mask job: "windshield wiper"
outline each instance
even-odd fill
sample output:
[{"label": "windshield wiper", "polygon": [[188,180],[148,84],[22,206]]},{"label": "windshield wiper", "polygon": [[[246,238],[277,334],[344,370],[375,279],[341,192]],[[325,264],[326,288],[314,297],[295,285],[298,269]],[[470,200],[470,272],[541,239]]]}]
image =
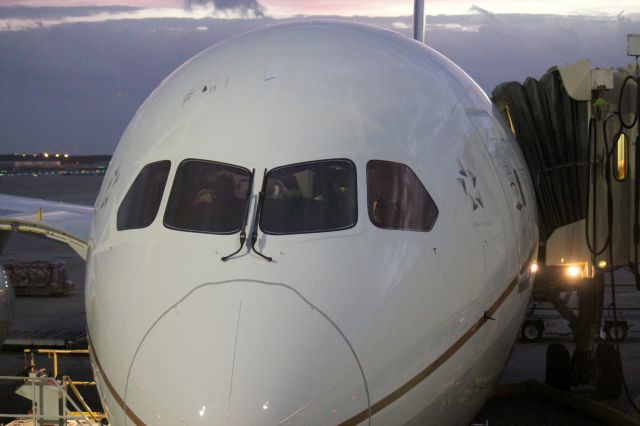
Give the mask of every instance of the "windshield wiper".
[{"label": "windshield wiper", "polygon": [[243,217],[242,226],[240,234],[240,245],[238,249],[234,252],[228,255],[220,258],[224,262],[226,262],[242,250],[246,240],[246,228],[247,222],[250,203],[250,198],[252,191],[253,181],[255,173],[255,169],[253,169],[251,173],[247,191],[245,208],[244,210]]},{"label": "windshield wiper", "polygon": [[262,184],[262,188],[259,194],[258,202],[255,215],[254,224],[251,236],[251,247],[254,252],[266,260],[270,262],[272,261],[272,258],[263,254],[257,250],[256,251],[255,245],[257,241],[258,237],[258,228],[264,202],[265,195],[266,181],[267,169],[265,169]]}]

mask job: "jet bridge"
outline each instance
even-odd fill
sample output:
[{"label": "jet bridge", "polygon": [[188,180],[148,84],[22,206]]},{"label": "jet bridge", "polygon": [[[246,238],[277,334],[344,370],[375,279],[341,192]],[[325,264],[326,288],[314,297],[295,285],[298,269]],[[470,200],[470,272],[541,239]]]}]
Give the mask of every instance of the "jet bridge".
[{"label": "jet bridge", "polygon": [[[593,382],[604,397],[619,397],[624,382],[618,346],[600,342],[605,284],[604,275],[624,266],[632,269],[636,287],[640,291],[640,276],[638,268],[640,205],[640,69],[638,65],[640,54],[640,35],[628,35],[628,55],[636,61],[623,68],[593,68],[589,60],[561,68],[553,67],[539,81],[529,77],[523,84],[515,82],[502,83],[495,88],[492,95],[520,144],[533,178],[539,210],[540,245],[539,266],[533,294],[550,301],[569,322],[575,338],[576,348],[571,357],[563,345],[550,344],[547,354],[547,382],[563,388]],[[577,314],[566,303],[566,295],[576,291],[579,299]],[[612,286],[613,314],[616,322],[615,275],[609,274]]]}]

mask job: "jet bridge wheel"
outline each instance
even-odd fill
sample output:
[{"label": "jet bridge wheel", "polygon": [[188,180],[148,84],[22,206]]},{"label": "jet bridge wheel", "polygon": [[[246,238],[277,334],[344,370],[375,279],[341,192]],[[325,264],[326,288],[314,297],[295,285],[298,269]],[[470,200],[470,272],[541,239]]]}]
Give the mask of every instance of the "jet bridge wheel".
[{"label": "jet bridge wheel", "polygon": [[537,342],[542,337],[544,330],[544,326],[542,321],[534,321],[528,320],[523,323],[521,330],[521,336],[524,341],[531,342]]},{"label": "jet bridge wheel", "polygon": [[616,322],[612,321],[609,321],[605,323],[604,331],[608,342],[622,342],[626,339],[628,331],[628,327],[626,322],[620,321]]},{"label": "jet bridge wheel", "polygon": [[548,346],[546,354],[545,384],[564,390],[569,390],[571,382],[571,362],[569,352],[563,343],[553,343]]},{"label": "jet bridge wheel", "polygon": [[602,343],[597,346],[595,357],[595,365],[596,369],[595,380],[596,388],[601,397],[613,399],[620,397],[622,388],[622,372],[620,355],[612,344],[608,343]]}]

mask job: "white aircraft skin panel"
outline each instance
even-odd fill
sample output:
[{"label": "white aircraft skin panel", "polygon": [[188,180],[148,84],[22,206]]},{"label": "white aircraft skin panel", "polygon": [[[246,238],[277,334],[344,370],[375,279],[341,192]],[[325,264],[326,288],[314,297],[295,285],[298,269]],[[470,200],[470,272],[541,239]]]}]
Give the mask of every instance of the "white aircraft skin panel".
[{"label": "white aircraft skin panel", "polygon": [[[194,120],[193,114],[218,104],[233,112],[238,111],[228,104],[230,96],[239,101],[249,95],[257,104],[248,118],[244,112],[254,104],[243,104],[243,113],[222,120],[211,114],[207,118],[233,127],[233,134],[246,128],[260,128],[260,116],[269,120],[267,130],[277,137],[277,132],[283,132],[289,141],[296,133],[307,138],[341,127],[333,124],[325,129],[322,125],[324,116],[336,108],[341,114],[366,111],[366,117],[384,132],[405,134],[408,129],[398,123],[406,123],[405,110],[389,109],[388,86],[392,85],[398,101],[407,106],[419,106],[425,102],[418,95],[431,95],[432,99],[455,101],[466,89],[441,70],[446,67],[433,57],[426,63],[416,63],[416,54],[425,48],[417,44],[408,44],[399,35],[372,29],[362,36],[334,24],[330,37],[326,36],[325,25],[310,25],[303,31],[266,30],[257,37],[238,39],[216,46],[216,55],[203,54],[195,58],[171,79],[158,88],[157,97],[176,101],[172,108],[159,110],[156,103],[150,102],[134,129],[145,129],[142,135],[132,134],[132,139],[149,138],[149,144],[160,143],[169,126],[176,122]],[[255,144],[255,137],[246,138],[238,137],[234,142],[236,151],[245,152],[245,148],[257,154],[268,153],[269,143]],[[355,62],[375,65],[377,71],[371,78],[350,64]],[[358,37],[363,40],[357,50],[339,44],[346,34],[352,39]],[[295,118],[277,114],[288,106],[284,102],[290,99],[297,111]],[[322,138],[321,147],[331,149],[331,143],[342,147],[341,138]],[[350,90],[358,94],[354,104],[344,105],[344,95]],[[251,50],[252,56],[238,56],[238,48]],[[229,142],[209,139],[208,144],[218,147]],[[330,62],[332,67],[317,68],[318,62]],[[434,79],[446,79],[448,84],[432,84]],[[291,56],[290,51],[304,51],[310,54]],[[445,96],[433,96],[432,92],[446,90]],[[284,125],[275,124],[271,119],[284,120]],[[313,99],[313,102],[300,103],[300,98]],[[425,79],[425,68],[429,68],[429,79]],[[310,128],[309,118],[317,125]],[[269,108],[275,104],[283,108]],[[357,108],[364,104],[369,108]],[[396,114],[400,120],[392,120]],[[153,116],[153,122],[146,123]],[[260,135],[268,138],[272,135]]]},{"label": "white aircraft skin panel", "polygon": [[[149,343],[145,343],[136,358],[127,399],[132,405],[138,405],[136,399],[144,400],[146,386],[141,386],[145,377],[154,377],[156,366],[152,365],[157,353],[143,353],[146,347],[165,347],[169,357],[174,356],[187,359],[197,365],[209,365],[208,374],[197,377],[166,377],[167,382],[160,387],[164,401],[178,400],[185,388],[199,395],[192,403],[193,410],[185,414],[189,417],[177,418],[164,404],[154,407],[154,412],[140,413],[143,418],[156,418],[173,423],[201,424],[222,423],[228,418],[236,418],[240,415],[244,424],[275,424],[294,415],[300,407],[309,407],[321,397],[325,410],[329,397],[336,408],[341,401],[350,401],[352,396],[359,398],[361,410],[367,407],[361,376],[352,354],[342,338],[326,320],[287,288],[257,283],[232,282],[206,285],[195,292],[162,320],[148,337]],[[209,325],[205,333],[188,330],[185,334],[183,326],[202,319],[203,312],[212,313],[212,317],[207,317],[203,320]],[[211,352],[202,353],[202,341],[209,336],[218,336],[216,346],[209,346]],[[307,409],[295,418],[297,423],[314,420]],[[236,327],[229,327],[229,318],[238,318]],[[300,324],[295,329],[290,326],[291,320]],[[215,377],[216,386],[211,385],[211,377]],[[169,342],[166,336],[176,336]],[[291,355],[282,358],[283,351]],[[316,354],[313,358],[308,356],[309,352]],[[255,362],[257,355],[261,361]]]},{"label": "white aircraft skin panel", "polygon": [[[317,158],[328,153],[367,146],[367,152],[375,153],[375,146],[379,144],[381,153],[388,154],[388,143],[423,145],[423,140],[416,141],[412,135],[419,134],[428,139],[433,129],[445,122],[450,108],[472,84],[446,73],[459,70],[436,55],[416,63],[416,57],[426,48],[396,34],[373,28],[360,35],[335,23],[327,32],[325,24],[308,24],[303,39],[297,39],[299,31],[269,30],[257,37],[238,39],[218,45],[216,55],[202,54],[192,60],[159,87],[145,104],[143,113],[138,113],[125,133],[112,161],[111,173],[124,160],[129,160],[129,170],[120,169],[120,183],[127,186],[151,154],[156,155],[157,144],[163,146],[162,154],[171,158],[185,154],[185,145],[210,158],[219,158],[224,152],[247,162],[245,153],[250,152],[265,162],[274,161],[273,166],[300,160],[287,157],[287,153],[300,157],[300,149],[290,149],[304,143],[306,156]],[[192,129],[180,138],[166,138],[167,133],[174,132],[177,122]],[[264,82],[264,68],[269,64],[282,69],[274,79]],[[310,47],[321,43],[334,47],[322,58],[317,48],[311,55]],[[374,66],[379,72],[370,77],[362,73],[362,65]],[[344,93],[358,93],[352,105],[344,105]],[[218,75],[229,76],[228,88],[218,87]],[[307,53],[297,63],[289,52],[297,50]],[[357,37],[349,46],[343,46],[345,37],[342,33],[350,33],[352,38]],[[153,99],[172,99],[161,108]],[[247,58],[238,52],[250,48],[253,52]],[[407,111],[412,111],[411,127],[407,127]],[[386,62],[393,66],[389,71],[380,70]],[[448,84],[433,84],[435,80],[443,80]],[[273,150],[278,148],[278,158],[273,158]],[[189,100],[183,107],[185,96],[191,93]],[[217,88],[210,94],[212,82]],[[337,58],[336,50],[345,52]],[[295,115],[281,113],[295,110]],[[127,146],[126,156],[120,153]],[[320,70],[318,62],[326,64]],[[310,98],[314,102],[299,102]],[[436,102],[441,108],[432,108]]]},{"label": "white aircraft skin panel", "polygon": [[[388,347],[405,348],[404,354],[393,363],[398,366],[413,366],[413,372],[424,366],[424,354],[430,353],[434,357],[446,351],[455,337],[462,335],[478,317],[482,317],[482,307],[489,307],[508,279],[504,272],[506,242],[502,240],[507,230],[499,221],[500,211],[507,212],[504,207],[497,211],[491,207],[496,204],[492,199],[490,192],[486,191],[482,193],[485,200],[487,218],[495,218],[490,226],[484,224],[488,220],[476,212],[474,217],[464,218],[471,210],[468,204],[458,210],[457,215],[462,215],[460,232],[451,232],[448,244],[439,249],[437,260],[418,273],[429,277],[429,283],[435,285],[434,272],[446,265],[445,276],[457,278],[440,281],[441,287],[421,286],[420,276],[408,278],[404,282],[415,282],[415,288],[407,288],[405,298],[396,302],[391,298],[385,303],[390,315],[376,316],[388,324],[392,324],[399,330],[411,330],[413,322],[421,324],[445,323],[429,332],[424,330],[425,335],[422,340],[416,343],[401,341],[397,331],[385,339]],[[398,370],[382,369],[380,373],[382,396],[393,391]],[[476,337],[464,347],[470,353],[484,353],[493,339]],[[434,399],[449,386],[445,379],[444,383],[428,384],[433,394],[416,396],[416,401],[428,401]],[[481,226],[486,231],[481,241],[476,241],[476,246],[469,250],[469,235],[479,234],[474,228]],[[418,314],[414,317],[407,317],[404,322],[397,318],[389,320],[391,314],[395,312],[397,317],[403,315],[404,309]],[[400,414],[394,410],[381,424],[399,418]],[[501,190],[496,180],[493,187],[499,191],[492,196],[502,202]],[[470,301],[456,310],[461,293]],[[476,285],[478,280],[492,284],[493,291]],[[375,375],[369,374],[371,388],[376,389],[378,380]],[[374,334],[385,325],[373,323],[371,329]],[[513,338],[507,346],[500,349],[507,354]],[[474,250],[484,252],[483,256],[473,255]],[[467,276],[460,271],[461,266],[467,271]],[[459,421],[449,416],[449,421],[455,423]],[[478,180],[483,179],[483,174],[477,173]],[[527,298],[523,297],[520,303],[526,303]],[[429,307],[420,311],[420,305]],[[375,350],[369,352],[376,355]]]},{"label": "white aircraft skin panel", "polygon": [[[406,423],[412,425],[432,424],[430,419],[437,418],[445,424],[469,424],[491,393],[504,365],[508,358],[523,317],[522,313],[527,301],[526,296],[520,296],[517,302],[501,308],[509,311],[514,315],[508,316],[502,312],[495,316],[496,322],[492,321],[485,324],[489,331],[483,336],[479,333],[445,364],[406,397],[414,399],[415,406],[426,405],[425,409],[418,415]],[[387,421],[393,423],[394,415],[402,415],[402,404],[392,405],[375,417],[382,425]],[[461,412],[453,422],[447,416],[452,407]],[[507,327],[497,336],[497,322],[506,323]],[[482,352],[473,354],[481,346]],[[469,359],[475,359],[470,364]],[[450,379],[456,377],[455,381]],[[435,417],[434,412],[438,413]]]},{"label": "white aircraft skin panel", "polygon": [[[493,164],[515,164],[526,194],[532,194],[530,179],[510,134],[500,136],[491,152],[468,116],[469,108],[495,114],[486,97],[464,73],[432,50],[393,33],[357,24],[309,23],[272,27],[214,46],[184,65],[154,91],[127,128],[110,166],[97,202],[87,274],[87,318],[96,377],[113,424],[139,423],[322,424],[365,422],[370,399],[374,424],[399,424],[412,421],[455,425],[469,420],[487,397],[505,363],[531,289],[519,286],[537,245],[537,228],[515,214],[535,218],[535,201],[531,195],[521,210],[514,211],[516,193],[500,184],[513,172]],[[304,161],[345,158],[354,162],[357,174],[358,216],[356,226],[342,231],[297,235],[260,235],[256,247],[274,260],[270,263],[245,248],[228,263],[219,259],[238,248],[238,235],[214,235],[172,230],[163,226],[163,217],[176,169],[182,160],[192,158],[216,161],[256,170],[248,232],[254,224],[255,196],[262,184],[263,170]],[[366,164],[373,159],[408,164],[432,196],[440,213],[430,232],[382,230],[372,225],[367,212]],[[116,231],[116,210],[142,167],[159,160],[171,160],[171,169],[156,220],[145,229]]]}]

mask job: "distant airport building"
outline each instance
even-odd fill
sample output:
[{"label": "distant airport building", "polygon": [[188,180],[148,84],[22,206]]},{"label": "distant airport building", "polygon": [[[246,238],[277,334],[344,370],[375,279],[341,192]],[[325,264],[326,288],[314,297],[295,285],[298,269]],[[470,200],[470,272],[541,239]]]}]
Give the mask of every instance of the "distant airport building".
[{"label": "distant airport building", "polygon": [[54,159],[47,154],[28,154],[27,159],[25,154],[6,154],[0,156],[0,174],[23,174],[27,173],[64,174],[104,174],[111,158],[109,155],[89,155],[71,156],[68,154],[56,154]]},{"label": "distant airport building", "polygon": [[64,167],[61,160],[57,160],[49,161],[27,160],[20,160],[14,162],[13,169],[17,171],[20,170],[47,169],[61,169]]}]

